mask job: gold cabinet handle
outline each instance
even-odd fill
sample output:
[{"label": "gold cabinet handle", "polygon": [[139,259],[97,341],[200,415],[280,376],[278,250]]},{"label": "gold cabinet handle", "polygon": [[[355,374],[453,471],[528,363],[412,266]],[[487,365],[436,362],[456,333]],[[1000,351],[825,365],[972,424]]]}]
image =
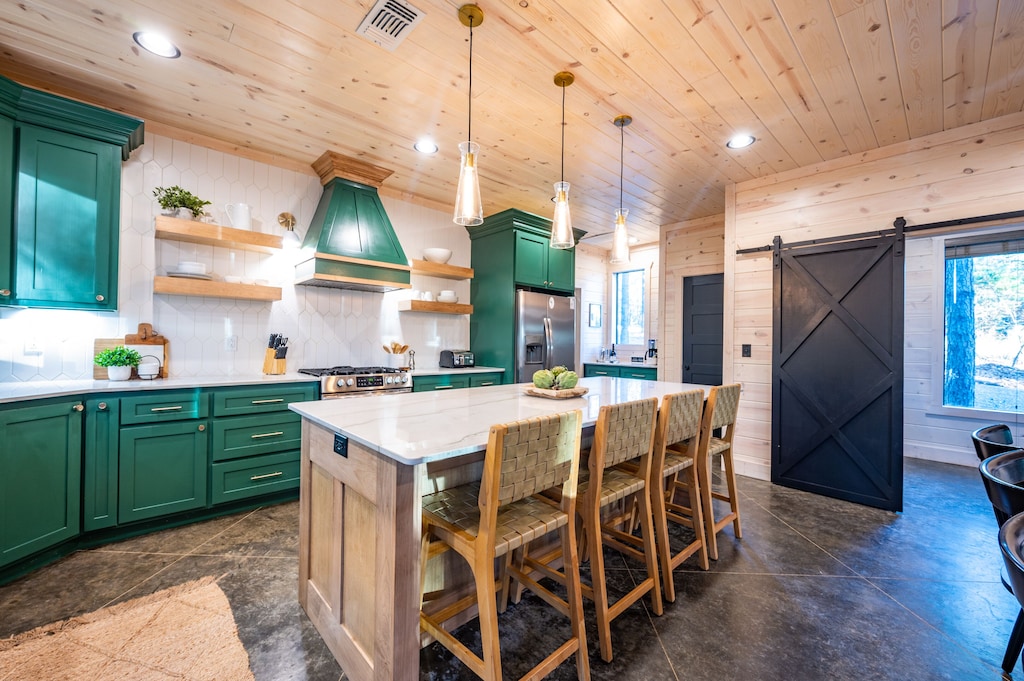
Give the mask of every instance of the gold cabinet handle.
[{"label": "gold cabinet handle", "polygon": [[272,399],[252,400],[251,403],[253,405],[267,404],[276,403],[280,403],[284,401],[284,398],[275,398],[277,399]]},{"label": "gold cabinet handle", "polygon": [[277,471],[277,472],[259,475],[251,476],[250,481],[256,481],[269,478],[278,477],[283,475],[283,471]]},{"label": "gold cabinet handle", "polygon": [[482,387],[494,385],[494,381],[486,381],[488,382],[483,382],[479,383],[478,387]]},{"label": "gold cabinet handle", "polygon": [[11,293],[10,289],[0,289],[0,296],[9,296],[12,294]]},{"label": "gold cabinet handle", "polygon": [[434,387],[434,390],[445,390],[450,389],[454,386],[448,385],[439,385]]},{"label": "gold cabinet handle", "polygon": [[97,406],[98,410],[102,411],[107,409],[107,403],[103,402],[100,402]]},{"label": "gold cabinet handle", "polygon": [[97,294],[96,297],[96,301],[98,302],[102,302],[106,299],[105,298],[102,294]]},{"label": "gold cabinet handle", "polygon": [[275,431],[277,432],[272,432],[259,434],[255,434],[251,435],[251,439],[257,439],[269,437],[274,437],[284,435],[283,431]]},{"label": "gold cabinet handle", "polygon": [[202,432],[205,431],[206,427],[205,424],[200,424],[198,427],[198,431]]},{"label": "gold cabinet handle", "polygon": [[81,412],[84,410],[84,406],[81,404],[75,404],[77,405],[73,405],[72,409],[77,412]]},{"label": "gold cabinet handle", "polygon": [[155,408],[151,408],[151,412],[160,412],[175,411],[179,411],[183,408],[180,404],[175,406],[159,407]]}]

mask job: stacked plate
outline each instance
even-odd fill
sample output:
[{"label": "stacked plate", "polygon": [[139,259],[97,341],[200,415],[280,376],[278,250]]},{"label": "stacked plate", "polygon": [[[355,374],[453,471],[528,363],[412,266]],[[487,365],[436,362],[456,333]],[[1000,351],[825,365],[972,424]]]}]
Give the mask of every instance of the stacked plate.
[{"label": "stacked plate", "polygon": [[212,279],[212,276],[206,273],[206,264],[193,261],[180,261],[175,270],[169,270],[167,274],[171,277],[178,277],[199,279],[208,280]]}]

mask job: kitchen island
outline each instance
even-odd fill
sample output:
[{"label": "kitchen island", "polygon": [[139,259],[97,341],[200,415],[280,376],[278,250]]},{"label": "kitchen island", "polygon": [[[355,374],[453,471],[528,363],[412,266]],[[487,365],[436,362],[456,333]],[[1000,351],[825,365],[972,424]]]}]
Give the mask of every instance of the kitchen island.
[{"label": "kitchen island", "polygon": [[[708,386],[604,377],[581,379],[579,385],[590,390],[585,396],[562,401],[526,395],[524,385],[503,385],[471,389],[391,395],[293,404],[289,407],[303,417],[300,501],[299,601],[350,679],[419,679],[420,532],[422,495],[479,479],[490,425],[576,409],[582,410],[584,431],[592,430],[602,406]],[[431,557],[427,577],[429,585],[444,586],[446,591],[468,580],[467,569],[449,553]]]}]

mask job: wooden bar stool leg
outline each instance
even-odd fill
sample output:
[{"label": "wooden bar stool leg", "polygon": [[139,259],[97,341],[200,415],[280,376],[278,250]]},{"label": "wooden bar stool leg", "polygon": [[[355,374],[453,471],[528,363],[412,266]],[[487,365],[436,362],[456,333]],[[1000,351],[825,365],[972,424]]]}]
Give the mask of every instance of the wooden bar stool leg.
[{"label": "wooden bar stool leg", "polygon": [[699,553],[702,570],[708,570],[710,566],[703,506],[701,495],[701,487],[696,465],[691,465],[685,470],[688,499],[688,506],[691,510],[692,528],[700,545]]},{"label": "wooden bar stool leg", "polygon": [[588,503],[586,505],[586,512],[590,517],[584,522],[590,558],[592,588],[595,605],[596,619],[599,638],[599,643],[602,659],[609,663],[612,659],[609,608],[604,568],[603,543],[601,533],[600,507],[595,503]]},{"label": "wooden bar stool leg", "polygon": [[641,532],[648,576],[653,582],[651,594],[652,608],[655,614],[659,616],[663,614],[663,605],[661,593],[661,583],[658,573],[658,569],[654,530],[652,520],[651,496],[649,486],[645,485],[641,493],[635,496],[639,497]]},{"label": "wooden bar stool leg", "polygon": [[698,486],[704,520],[706,545],[710,559],[718,560],[717,534],[715,530],[715,522],[714,509],[712,501],[712,478],[710,468],[710,455],[697,456],[697,469]]},{"label": "wooden bar stool leg", "polygon": [[[660,561],[663,584],[663,594],[666,601],[675,602],[675,592],[673,576],[671,549],[669,542],[667,526],[666,495],[665,489],[666,479],[662,478],[661,483],[658,487],[652,487],[652,501],[656,541]],[[674,489],[675,475],[667,481],[668,490]]]},{"label": "wooden bar stool leg", "polygon": [[498,631],[496,595],[494,590],[495,580],[493,557],[478,553],[475,561],[474,574],[476,588],[483,657],[483,673],[479,675],[486,681],[502,681],[500,650]]},{"label": "wooden bar stool leg", "polygon": [[723,455],[723,459],[731,512],[734,517],[733,522],[734,533],[737,538],[742,538],[741,524],[738,500],[737,484],[735,475],[732,448],[731,446]]},{"label": "wooden bar stool leg", "polygon": [[563,568],[566,579],[567,601],[569,608],[572,636],[579,641],[579,647],[576,653],[576,663],[578,681],[589,681],[590,677],[588,648],[586,640],[582,593],[579,571],[579,557],[575,531],[569,523],[559,529],[559,534],[562,546],[562,556]]}]

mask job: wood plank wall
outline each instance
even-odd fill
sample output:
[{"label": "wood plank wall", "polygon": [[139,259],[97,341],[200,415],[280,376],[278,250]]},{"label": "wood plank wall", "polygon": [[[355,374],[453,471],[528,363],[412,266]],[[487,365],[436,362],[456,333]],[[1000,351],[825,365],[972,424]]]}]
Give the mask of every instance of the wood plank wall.
[{"label": "wood plank wall", "polygon": [[[582,363],[595,360],[600,347],[604,345],[605,331],[607,327],[609,310],[608,303],[608,251],[585,243],[580,243],[576,246],[575,267],[575,284],[579,293],[580,309],[576,312],[579,323],[579,364],[576,369],[582,377]],[[600,327],[589,327],[589,304],[599,304],[602,310],[602,323]]]},{"label": "wood plank wall", "polygon": [[[1024,186],[1020,159],[1024,157],[1024,114],[1017,113],[970,126],[966,126],[844,158],[737,184],[727,193],[724,232],[726,295],[725,303],[726,335],[725,379],[744,383],[736,439],[737,471],[767,480],[770,462],[772,270],[770,254],[736,256],[736,249],[768,245],[777,234],[785,243],[886,228],[900,215],[911,225],[1019,210],[1024,206]],[[944,415],[946,449],[967,449],[973,421],[965,420],[963,429],[949,426],[949,417]],[[906,401],[906,419],[922,419],[930,408],[929,399],[918,395]],[[666,273],[686,271],[679,256],[666,250]],[[907,452],[927,457],[925,443],[908,441],[914,431],[908,428]],[[753,357],[741,359],[739,349],[744,342],[753,345]],[[908,385],[931,394],[927,381],[907,380]],[[922,356],[908,348],[908,359]],[[666,299],[666,324],[671,303]],[[928,427],[917,427],[917,432],[925,433]]]},{"label": "wood plank wall", "polygon": [[724,216],[722,214],[663,226],[660,238],[660,269],[662,273],[659,297],[660,318],[658,326],[658,372],[660,381],[680,381],[682,377],[682,318],[681,313],[683,277],[722,273],[724,269]]}]

